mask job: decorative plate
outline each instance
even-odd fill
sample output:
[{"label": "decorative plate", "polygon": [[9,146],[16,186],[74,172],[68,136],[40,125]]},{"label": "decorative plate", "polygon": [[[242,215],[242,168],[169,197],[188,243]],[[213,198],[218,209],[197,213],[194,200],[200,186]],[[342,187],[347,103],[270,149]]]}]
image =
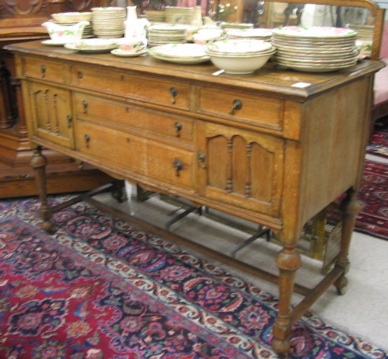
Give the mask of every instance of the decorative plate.
[{"label": "decorative plate", "polygon": [[141,56],[145,54],[147,54],[148,50],[146,49],[142,49],[144,50],[135,53],[121,50],[122,49],[115,49],[111,51],[112,54],[116,56],[123,57],[136,57]]}]

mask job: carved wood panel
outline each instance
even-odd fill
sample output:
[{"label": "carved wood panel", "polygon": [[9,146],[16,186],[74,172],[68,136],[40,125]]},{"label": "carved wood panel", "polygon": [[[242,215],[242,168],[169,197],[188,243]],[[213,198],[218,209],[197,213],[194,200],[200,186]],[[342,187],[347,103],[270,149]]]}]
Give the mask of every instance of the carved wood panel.
[{"label": "carved wood panel", "polygon": [[201,131],[204,135],[199,146],[199,150],[206,157],[202,164],[201,191],[205,191],[206,196],[215,198],[220,201],[237,203],[241,206],[260,212],[276,215],[279,209],[281,188],[283,179],[283,169],[282,165],[284,146],[283,141],[267,135],[248,131],[240,131],[238,135],[232,128],[213,124],[207,124]]},{"label": "carved wood panel", "polygon": [[112,4],[116,1],[108,0],[17,0],[19,1],[11,0],[0,0],[0,19],[20,18],[24,18],[44,16],[48,16],[53,13],[57,12],[82,11],[88,11],[93,7],[114,5]]},{"label": "carved wood panel", "polygon": [[0,17],[3,18],[17,17],[32,16],[39,14],[44,15],[42,14],[47,14],[47,2],[43,0],[17,0],[19,1],[11,0],[1,0],[0,5]]}]

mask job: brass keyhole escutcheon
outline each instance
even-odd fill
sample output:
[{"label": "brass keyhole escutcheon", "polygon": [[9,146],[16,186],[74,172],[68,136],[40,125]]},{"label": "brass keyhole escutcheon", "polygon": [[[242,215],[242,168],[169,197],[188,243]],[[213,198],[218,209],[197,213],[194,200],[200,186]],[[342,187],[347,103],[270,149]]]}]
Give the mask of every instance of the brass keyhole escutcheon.
[{"label": "brass keyhole escutcheon", "polygon": [[235,99],[233,102],[231,110],[230,109],[229,114],[234,115],[236,110],[240,110],[241,109],[243,105],[241,101],[242,100]]},{"label": "brass keyhole escutcheon", "polygon": [[169,91],[171,98],[171,103],[174,104],[176,103],[176,98],[178,94],[178,90],[174,87],[171,87]]},{"label": "brass keyhole escutcheon", "polygon": [[83,72],[81,71],[77,71],[77,77],[78,79],[82,79],[83,77]]}]

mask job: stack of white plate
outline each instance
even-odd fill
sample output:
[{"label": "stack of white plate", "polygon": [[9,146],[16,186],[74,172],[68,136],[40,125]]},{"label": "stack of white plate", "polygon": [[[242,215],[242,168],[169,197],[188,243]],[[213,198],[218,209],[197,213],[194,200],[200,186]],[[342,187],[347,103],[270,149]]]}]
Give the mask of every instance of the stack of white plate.
[{"label": "stack of white plate", "polygon": [[194,8],[192,7],[173,7],[167,6],[165,9],[165,20],[167,23],[178,24],[191,24],[193,19],[194,13]]},{"label": "stack of white plate", "polygon": [[155,24],[148,27],[148,31],[147,35],[148,39],[148,46],[154,46],[172,43],[186,43],[186,34],[188,29],[186,25],[182,25],[178,24],[177,25],[171,24]]},{"label": "stack of white plate", "polygon": [[212,44],[207,46],[206,51],[214,65],[219,68],[230,74],[249,74],[257,70],[265,65],[272,55],[276,52],[276,48],[269,42],[255,39],[228,39],[221,41],[217,41]]},{"label": "stack of white plate", "polygon": [[357,40],[359,41],[359,45],[361,49],[361,53],[365,55],[370,56],[373,42],[373,37],[374,25],[358,25],[351,24],[347,25],[347,27],[353,30],[357,31]]},{"label": "stack of white plate", "polygon": [[209,61],[209,56],[205,52],[205,48],[203,45],[193,44],[185,43],[187,44],[167,44],[154,47],[148,50],[149,55],[157,59],[170,62],[182,64],[197,64]]},{"label": "stack of white plate", "polygon": [[125,31],[124,23],[126,16],[126,9],[121,7],[97,7],[92,9],[92,21],[93,31],[96,36],[102,38],[119,38],[123,36]]},{"label": "stack of white plate", "polygon": [[273,30],[273,44],[277,47],[276,58],[277,62],[280,66],[306,72],[327,72],[350,67],[356,64],[358,59],[359,49],[356,45],[357,32],[351,29],[346,28],[324,27],[307,27],[290,26],[286,27],[281,27]]},{"label": "stack of white plate", "polygon": [[232,29],[225,29],[226,34],[230,38],[242,38],[257,39],[267,41],[271,41],[272,37],[272,29],[261,28],[247,29],[236,29],[230,28]]}]

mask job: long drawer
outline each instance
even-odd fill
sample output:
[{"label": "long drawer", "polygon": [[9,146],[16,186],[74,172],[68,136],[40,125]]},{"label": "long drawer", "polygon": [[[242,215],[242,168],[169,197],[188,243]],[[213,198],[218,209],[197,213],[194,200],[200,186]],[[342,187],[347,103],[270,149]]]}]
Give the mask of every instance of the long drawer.
[{"label": "long drawer", "polygon": [[161,105],[174,108],[188,110],[189,108],[189,84],[173,79],[164,81],[159,78],[154,78],[149,76],[145,77],[138,75],[129,74],[122,72],[105,71],[102,69],[97,70],[93,68],[82,66],[73,66],[71,73],[71,85],[85,89],[92,90],[104,93],[123,97],[148,103]]},{"label": "long drawer", "polygon": [[146,109],[119,102],[80,93],[73,94],[74,106],[77,118],[98,120],[103,122],[110,126],[115,125],[123,126],[129,130],[145,131],[150,136],[156,136],[163,137],[168,141],[172,139],[189,143],[193,143],[193,120],[188,118]]},{"label": "long drawer", "polygon": [[91,157],[91,162],[100,161],[108,165],[121,168],[139,175],[144,175],[155,180],[173,185],[190,189],[194,188],[193,168],[194,154],[193,152],[167,145],[140,137],[85,121],[75,121],[77,150]]}]

